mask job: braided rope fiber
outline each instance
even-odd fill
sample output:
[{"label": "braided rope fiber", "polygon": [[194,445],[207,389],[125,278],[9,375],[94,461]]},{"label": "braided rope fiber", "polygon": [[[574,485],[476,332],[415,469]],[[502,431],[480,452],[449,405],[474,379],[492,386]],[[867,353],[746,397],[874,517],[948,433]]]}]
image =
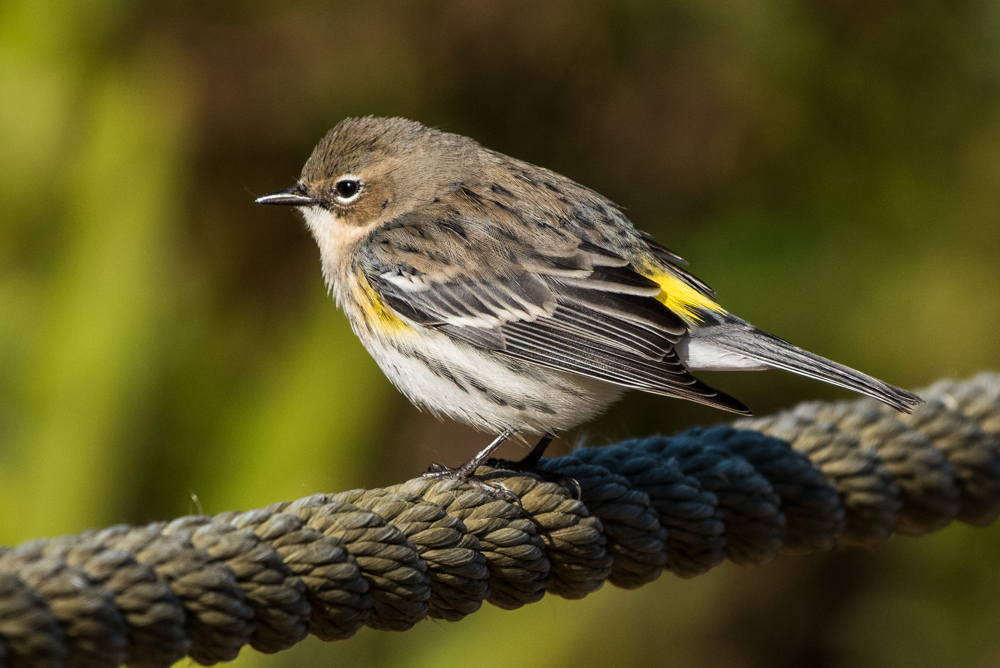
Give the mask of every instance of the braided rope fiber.
[{"label": "braided rope fiber", "polygon": [[483,467],[479,475],[518,494],[525,511],[454,481],[418,478],[389,488],[316,495],[251,511],[189,517],[137,527],[122,525],[0,549],[0,667],[166,667],[186,656],[206,665],[234,659],[245,644],[267,654],[284,650],[312,634],[326,641],[348,638],[363,626],[402,632],[427,617],[458,621],[487,602],[509,610],[540,600],[547,593],[579,599],[609,583],[631,589],[655,580],[666,569],[684,578],[702,574],[725,559],[747,565],[763,565],[780,552],[801,554],[844,546],[874,547],[895,533],[914,536],[945,527],[954,520],[985,527],[1000,515],[1000,374],[984,373],[968,381],[942,381],[920,392],[928,402],[905,416],[870,400],[805,404],[773,416],[577,451],[542,463],[543,471],[579,482],[581,498],[553,481]]}]

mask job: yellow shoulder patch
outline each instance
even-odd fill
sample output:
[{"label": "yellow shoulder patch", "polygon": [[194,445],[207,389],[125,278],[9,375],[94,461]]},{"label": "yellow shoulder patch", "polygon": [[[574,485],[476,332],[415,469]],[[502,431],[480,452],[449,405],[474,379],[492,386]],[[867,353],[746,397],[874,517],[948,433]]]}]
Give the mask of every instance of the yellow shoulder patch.
[{"label": "yellow shoulder patch", "polygon": [[661,293],[655,298],[679,316],[689,324],[696,324],[702,321],[699,311],[706,311],[718,313],[725,313],[724,309],[710,297],[697,290],[681,279],[668,272],[649,267],[646,276],[661,286]]},{"label": "yellow shoulder patch", "polygon": [[385,304],[371,285],[362,271],[357,268],[356,273],[357,282],[360,289],[358,304],[366,321],[378,330],[396,333],[401,331],[413,329],[406,323]]}]

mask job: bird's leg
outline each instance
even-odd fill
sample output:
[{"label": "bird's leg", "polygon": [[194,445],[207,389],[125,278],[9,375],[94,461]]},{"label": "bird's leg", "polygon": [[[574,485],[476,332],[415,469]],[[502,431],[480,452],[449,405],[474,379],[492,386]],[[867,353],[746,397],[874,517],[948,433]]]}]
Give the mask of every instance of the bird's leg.
[{"label": "bird's leg", "polygon": [[525,457],[516,461],[497,459],[490,460],[486,463],[495,468],[525,473],[533,474],[548,482],[554,482],[574,492],[574,498],[581,499],[582,490],[578,481],[571,477],[549,472],[538,468],[538,464],[547,448],[556,436],[555,431],[545,434]]},{"label": "bird's leg", "polygon": [[527,455],[517,462],[521,466],[529,470],[534,470],[544,453],[555,437],[556,433],[548,433],[543,436]]},{"label": "bird's leg", "polygon": [[428,473],[423,477],[432,477],[431,474],[436,474],[448,472],[455,472],[464,477],[470,477],[481,466],[486,463],[492,453],[497,449],[509,438],[515,433],[510,429],[506,429],[496,437],[484,448],[471,459],[460,467],[456,468],[447,467],[437,463],[433,463],[429,466]]},{"label": "bird's leg", "polygon": [[494,498],[506,501],[521,506],[520,500],[517,495],[501,487],[489,484],[475,476],[476,470],[490,459],[490,455],[514,434],[514,430],[507,428],[471,459],[460,467],[454,468],[448,467],[435,463],[431,464],[427,472],[420,477],[433,478],[452,478],[460,480],[465,483]]}]

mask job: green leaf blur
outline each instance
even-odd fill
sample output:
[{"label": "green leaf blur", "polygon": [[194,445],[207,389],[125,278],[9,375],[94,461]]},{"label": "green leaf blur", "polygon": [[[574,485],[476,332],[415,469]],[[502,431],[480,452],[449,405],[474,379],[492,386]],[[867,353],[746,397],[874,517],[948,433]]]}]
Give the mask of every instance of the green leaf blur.
[{"label": "green leaf blur", "polygon": [[[487,146],[564,173],[621,203],[634,223],[686,258],[732,312],[809,349],[906,387],[1000,367],[1000,7],[995,1],[709,0],[273,1],[3,0],[0,17],[0,545],[110,524],[249,508],[313,493],[387,484],[415,475],[433,461],[460,463],[490,437],[419,414],[389,386],[325,293],[315,247],[293,212],[252,205],[253,197],[291,185],[317,139],[345,115],[400,115],[477,138]],[[485,609],[460,624],[426,622],[404,635],[364,631],[345,643],[310,641],[276,656],[243,651],[239,666],[463,666],[475,661],[514,666],[982,666],[1000,664],[999,530],[956,526],[919,540],[896,539],[878,550],[789,558],[750,572],[727,565],[689,582],[669,576],[634,593],[607,588],[583,601],[547,600],[518,612]],[[688,404],[635,393],[601,419],[563,438],[557,449],[723,421],[727,416]],[[705,376],[762,414],[808,399],[845,397],[841,391],[775,372]]]}]

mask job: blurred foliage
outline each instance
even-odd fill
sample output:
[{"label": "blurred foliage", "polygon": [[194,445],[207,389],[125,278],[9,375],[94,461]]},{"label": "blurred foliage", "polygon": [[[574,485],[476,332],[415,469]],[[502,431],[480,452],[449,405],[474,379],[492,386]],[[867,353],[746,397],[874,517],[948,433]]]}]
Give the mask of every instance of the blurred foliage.
[{"label": "blurred foliage", "polygon": [[[391,483],[417,473],[432,460],[459,463],[489,438],[417,413],[388,385],[324,293],[315,247],[291,212],[252,206],[253,196],[290,185],[320,135],[347,114],[401,115],[477,138],[487,146],[559,170],[625,205],[632,221],[687,258],[733,312],[806,347],[907,387],[1000,365],[1000,5],[993,0],[802,0],[555,0],[303,2],[251,1],[3,0],[0,11],[0,544],[104,525],[258,506],[315,492]],[[485,657],[503,666],[984,666],[1000,664],[999,532],[957,526],[921,540],[895,540],[878,551],[786,559],[752,572],[725,566],[689,582],[666,576],[638,592],[607,589],[577,603],[551,599],[512,614],[488,608],[461,624],[426,623],[401,636],[365,630],[350,641],[326,645],[314,640],[270,658],[245,650],[238,665],[462,666]],[[701,407],[635,393],[599,421],[562,440],[595,443],[727,419]],[[708,377],[762,414],[805,399],[845,394],[783,373]]]}]

